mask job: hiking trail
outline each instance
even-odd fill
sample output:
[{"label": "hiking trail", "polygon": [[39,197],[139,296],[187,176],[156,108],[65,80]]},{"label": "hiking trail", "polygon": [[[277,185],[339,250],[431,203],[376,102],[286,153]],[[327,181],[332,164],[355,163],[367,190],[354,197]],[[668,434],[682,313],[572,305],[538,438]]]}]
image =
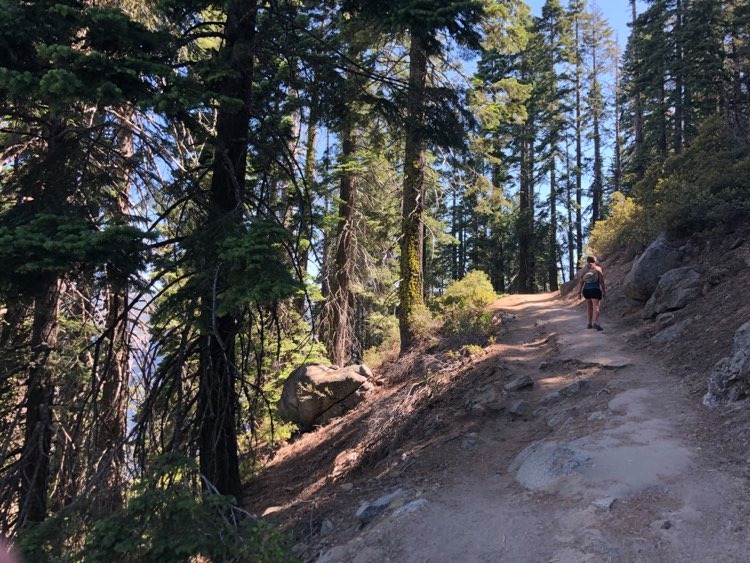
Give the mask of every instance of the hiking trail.
[{"label": "hiking trail", "polygon": [[423,501],[413,512],[373,521],[347,542],[329,549],[318,561],[376,562],[389,561],[422,563],[451,562],[732,562],[747,561],[750,544],[748,477],[743,468],[725,460],[708,437],[703,408],[657,360],[630,346],[628,330],[607,318],[607,302],[603,302],[602,332],[586,329],[584,304],[553,294],[504,296],[493,307],[517,316],[505,337],[488,348],[489,359],[508,365],[513,377],[528,375],[535,381],[533,387],[510,392],[508,400],[525,400],[531,405],[527,415],[486,417],[467,440],[452,440],[426,453],[414,464],[413,473],[431,476],[406,482]]}]

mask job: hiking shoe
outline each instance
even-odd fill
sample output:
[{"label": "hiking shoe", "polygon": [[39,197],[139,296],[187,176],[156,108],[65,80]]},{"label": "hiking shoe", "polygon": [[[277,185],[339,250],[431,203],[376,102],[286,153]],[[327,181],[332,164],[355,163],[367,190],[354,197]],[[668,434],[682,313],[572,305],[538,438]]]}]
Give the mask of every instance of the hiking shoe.
[{"label": "hiking shoe", "polygon": [[597,331],[602,331],[604,330],[600,325],[595,323],[593,326]]},{"label": "hiking shoe", "polygon": [[591,329],[594,328],[592,324],[590,323],[587,325],[587,329]]}]

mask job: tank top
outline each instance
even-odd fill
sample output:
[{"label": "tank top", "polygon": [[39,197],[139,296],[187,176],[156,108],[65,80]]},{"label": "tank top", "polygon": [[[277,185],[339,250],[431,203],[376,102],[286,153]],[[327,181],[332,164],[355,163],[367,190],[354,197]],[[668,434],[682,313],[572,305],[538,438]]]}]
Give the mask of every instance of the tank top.
[{"label": "tank top", "polygon": [[584,272],[582,278],[584,282],[584,287],[589,288],[599,287],[599,272],[594,268],[590,268],[586,267]]}]

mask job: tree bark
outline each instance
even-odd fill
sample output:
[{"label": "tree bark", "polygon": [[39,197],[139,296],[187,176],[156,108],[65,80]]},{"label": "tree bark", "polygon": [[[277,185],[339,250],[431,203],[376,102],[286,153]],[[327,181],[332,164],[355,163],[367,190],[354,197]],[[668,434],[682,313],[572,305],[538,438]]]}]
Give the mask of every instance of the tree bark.
[{"label": "tree bark", "polygon": [[[19,466],[20,483],[17,528],[25,528],[46,519],[53,429],[52,414],[56,375],[53,356],[58,344],[58,321],[62,280],[55,274],[45,274],[39,282],[39,289],[35,292],[31,341],[32,361],[29,368],[26,395],[26,405],[24,438]],[[61,213],[68,204],[67,195],[75,184],[69,176],[68,158],[69,150],[66,123],[55,117],[50,117],[47,135],[47,150],[41,182],[35,184],[30,192],[32,199],[30,204],[38,212]]]},{"label": "tree bark", "polygon": [[681,152],[684,138],[685,102],[684,90],[685,86],[684,75],[684,56],[682,44],[683,22],[683,17],[682,0],[676,0],[675,5],[675,18],[674,29],[672,33],[675,39],[675,55],[676,67],[673,71],[674,89],[674,115],[673,148],[675,153]]},{"label": "tree bark", "polygon": [[576,163],[575,174],[575,200],[576,204],[575,219],[575,226],[576,236],[575,240],[576,264],[581,264],[583,248],[583,222],[582,183],[583,174],[582,121],[582,101],[581,97],[583,64],[581,52],[580,23],[579,17],[576,17],[575,26],[575,56],[576,60],[575,77],[575,159]]},{"label": "tree bark", "polygon": [[[639,84],[639,77],[636,70],[640,67],[639,54],[637,48],[637,38],[633,43],[634,72],[637,74],[633,77],[634,89],[633,94],[635,107],[634,124],[634,152],[636,163],[636,181],[641,180],[645,171],[643,148],[643,136],[644,122],[642,97]],[[638,36],[636,0],[631,0],[631,10],[632,22],[631,33],[634,38]]]},{"label": "tree bark", "polygon": [[615,104],[614,121],[615,131],[613,156],[614,160],[613,167],[613,178],[614,190],[618,192],[622,192],[622,150],[621,127],[621,109],[622,111],[620,96],[619,51],[616,56],[615,71]]},{"label": "tree bark", "polygon": [[328,347],[332,362],[340,366],[350,365],[352,358],[354,331],[354,316],[353,269],[355,254],[355,242],[354,228],[357,193],[357,176],[351,169],[351,161],[354,157],[356,147],[354,119],[350,114],[345,120],[341,134],[342,151],[341,160],[344,165],[339,184],[339,194],[340,202],[335,255],[330,297],[327,304],[330,309],[330,342]]},{"label": "tree bark", "polygon": [[29,371],[26,405],[26,423],[23,450],[20,462],[20,473],[21,477],[19,503],[18,526],[22,528],[41,522],[46,518],[52,432],[52,415],[51,411],[54,395],[54,371],[50,356],[57,347],[58,329],[58,320],[61,286],[60,280],[51,275],[35,299],[31,345],[31,349],[34,354],[34,360]]},{"label": "tree bark", "polygon": [[[123,506],[124,446],[127,429],[127,409],[129,370],[129,329],[127,316],[129,281],[122,273],[107,270],[107,280],[106,305],[107,309],[105,351],[100,373],[93,375],[99,378],[97,385],[101,387],[101,395],[98,400],[93,459],[97,464],[91,469],[97,474],[96,485],[97,489],[93,495],[93,512],[95,517],[105,517]],[[117,208],[111,219],[113,223],[127,224],[131,208],[129,193],[131,185],[131,175],[126,172],[117,195]],[[123,124],[117,139],[119,151],[127,163],[133,157],[134,149],[131,115]]]},{"label": "tree bark", "polygon": [[527,135],[528,125],[524,125],[523,137],[521,144],[521,171],[519,193],[519,213],[517,221],[518,243],[518,273],[516,286],[519,293],[528,293],[532,291],[532,264],[531,255],[533,251],[533,229],[533,212],[530,186],[531,182],[529,169],[533,166],[529,146],[530,142]]},{"label": "tree bark", "polygon": [[424,313],[422,257],[423,241],[424,190],[425,146],[423,130],[424,116],[424,104],[427,76],[427,55],[425,38],[413,29],[411,33],[409,80],[404,168],[404,181],[402,211],[402,228],[399,295],[400,299],[399,323],[402,354],[412,348],[420,338],[419,319]]},{"label": "tree bark", "polygon": [[548,275],[549,291],[558,291],[557,249],[557,190],[556,167],[556,159],[554,149],[550,158],[550,229],[548,243]]},{"label": "tree bark", "polygon": [[226,57],[233,72],[223,83],[220,93],[243,103],[221,107],[218,111],[216,142],[213,163],[207,231],[212,245],[204,266],[204,272],[214,280],[203,297],[203,320],[204,332],[201,337],[199,394],[198,399],[200,471],[220,494],[233,496],[240,503],[242,494],[239,466],[237,439],[238,410],[237,375],[234,359],[237,319],[234,313],[217,311],[216,300],[224,288],[225,282],[218,256],[221,242],[241,224],[246,165],[256,28],[257,1],[233,0],[228,4],[225,28],[225,44],[219,55]]}]

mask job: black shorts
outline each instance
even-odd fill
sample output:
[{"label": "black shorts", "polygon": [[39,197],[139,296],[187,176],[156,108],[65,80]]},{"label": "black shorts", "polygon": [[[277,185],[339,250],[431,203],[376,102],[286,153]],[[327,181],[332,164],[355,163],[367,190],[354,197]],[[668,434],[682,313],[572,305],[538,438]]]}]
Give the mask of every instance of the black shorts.
[{"label": "black shorts", "polygon": [[600,288],[583,288],[582,294],[585,299],[593,299],[602,300],[602,292]]}]

